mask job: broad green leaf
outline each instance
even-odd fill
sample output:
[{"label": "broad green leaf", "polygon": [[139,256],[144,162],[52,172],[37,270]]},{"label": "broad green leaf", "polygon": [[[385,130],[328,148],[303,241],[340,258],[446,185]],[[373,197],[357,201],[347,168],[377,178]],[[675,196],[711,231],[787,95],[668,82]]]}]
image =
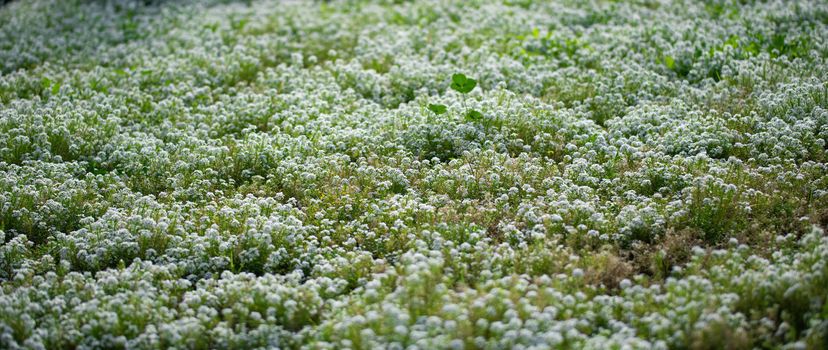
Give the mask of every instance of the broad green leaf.
[{"label": "broad green leaf", "polygon": [[429,104],[427,108],[437,115],[439,115],[443,114],[447,112],[447,106],[440,104]]},{"label": "broad green leaf", "polygon": [[452,82],[450,86],[453,90],[457,91],[463,94],[466,94],[470,92],[475,88],[477,83],[476,80],[469,78],[461,73],[457,73],[452,75]]},{"label": "broad green leaf", "polygon": [[482,120],[484,116],[481,112],[472,109],[467,112],[466,117],[465,117],[467,121],[471,121],[476,122]]}]

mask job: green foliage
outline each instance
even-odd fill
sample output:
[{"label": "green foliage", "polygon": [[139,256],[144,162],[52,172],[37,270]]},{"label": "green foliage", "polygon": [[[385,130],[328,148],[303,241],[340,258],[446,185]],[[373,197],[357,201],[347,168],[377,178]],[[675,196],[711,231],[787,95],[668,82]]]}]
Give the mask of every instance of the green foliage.
[{"label": "green foliage", "polygon": [[447,106],[440,104],[428,104],[428,109],[437,115],[441,115],[447,112]]},{"label": "green foliage", "polygon": [[477,81],[473,79],[467,77],[461,73],[452,74],[450,88],[462,94],[467,94],[473,90],[477,86]]},{"label": "green foliage", "polygon": [[473,110],[468,110],[465,116],[466,121],[477,122],[483,120],[484,116],[481,112],[471,109]]}]

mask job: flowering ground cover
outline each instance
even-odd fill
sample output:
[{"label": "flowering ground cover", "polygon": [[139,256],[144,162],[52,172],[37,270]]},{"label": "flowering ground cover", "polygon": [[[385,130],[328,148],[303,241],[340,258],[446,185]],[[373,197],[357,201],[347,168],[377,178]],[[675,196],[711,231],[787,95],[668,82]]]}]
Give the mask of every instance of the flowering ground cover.
[{"label": "flowering ground cover", "polygon": [[285,348],[322,349],[828,349],[828,57],[828,1],[577,1],[573,0],[373,1],[237,1],[17,0],[0,9],[0,349],[162,349]]}]

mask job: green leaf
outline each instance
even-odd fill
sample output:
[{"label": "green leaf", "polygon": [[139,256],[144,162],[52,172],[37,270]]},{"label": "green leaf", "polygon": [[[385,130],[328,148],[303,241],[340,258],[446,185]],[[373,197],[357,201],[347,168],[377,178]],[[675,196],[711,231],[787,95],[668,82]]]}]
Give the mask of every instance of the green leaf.
[{"label": "green leaf", "polygon": [[464,83],[468,79],[464,74],[460,73],[456,73],[452,75],[452,85],[458,85],[458,86]]},{"label": "green leaf", "polygon": [[440,104],[429,104],[427,108],[437,115],[441,115],[447,112],[447,106]]},{"label": "green leaf", "polygon": [[51,94],[53,95],[57,95],[60,91],[61,85],[59,82],[56,82],[52,85],[51,90]]},{"label": "green leaf", "polygon": [[731,47],[735,48],[739,46],[739,37],[736,35],[731,35],[725,43],[725,45],[731,46]]},{"label": "green leaf", "polygon": [[465,117],[466,120],[469,121],[476,122],[482,120],[484,116],[481,112],[472,109],[468,111]]},{"label": "green leaf", "polygon": [[457,73],[452,75],[452,82],[450,86],[453,90],[457,91],[463,94],[466,94],[470,92],[475,88],[477,84],[476,80],[469,78],[461,73]]},{"label": "green leaf", "polygon": [[664,61],[664,62],[667,67],[668,68],[672,70],[675,66],[675,61],[673,57],[669,56],[665,56]]}]

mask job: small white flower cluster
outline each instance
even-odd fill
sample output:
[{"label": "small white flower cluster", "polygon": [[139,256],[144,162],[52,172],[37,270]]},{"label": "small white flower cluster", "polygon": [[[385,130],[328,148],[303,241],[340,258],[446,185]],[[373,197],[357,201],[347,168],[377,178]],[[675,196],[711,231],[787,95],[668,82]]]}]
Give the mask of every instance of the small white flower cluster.
[{"label": "small white flower cluster", "polygon": [[[0,349],[96,348],[519,349],[828,348],[828,240],[822,230],[828,219],[828,2],[813,0],[792,2],[714,1],[709,2],[480,0],[294,2],[273,0],[89,1],[29,0],[0,6]],[[456,72],[476,81],[470,92],[452,85]]]}]

